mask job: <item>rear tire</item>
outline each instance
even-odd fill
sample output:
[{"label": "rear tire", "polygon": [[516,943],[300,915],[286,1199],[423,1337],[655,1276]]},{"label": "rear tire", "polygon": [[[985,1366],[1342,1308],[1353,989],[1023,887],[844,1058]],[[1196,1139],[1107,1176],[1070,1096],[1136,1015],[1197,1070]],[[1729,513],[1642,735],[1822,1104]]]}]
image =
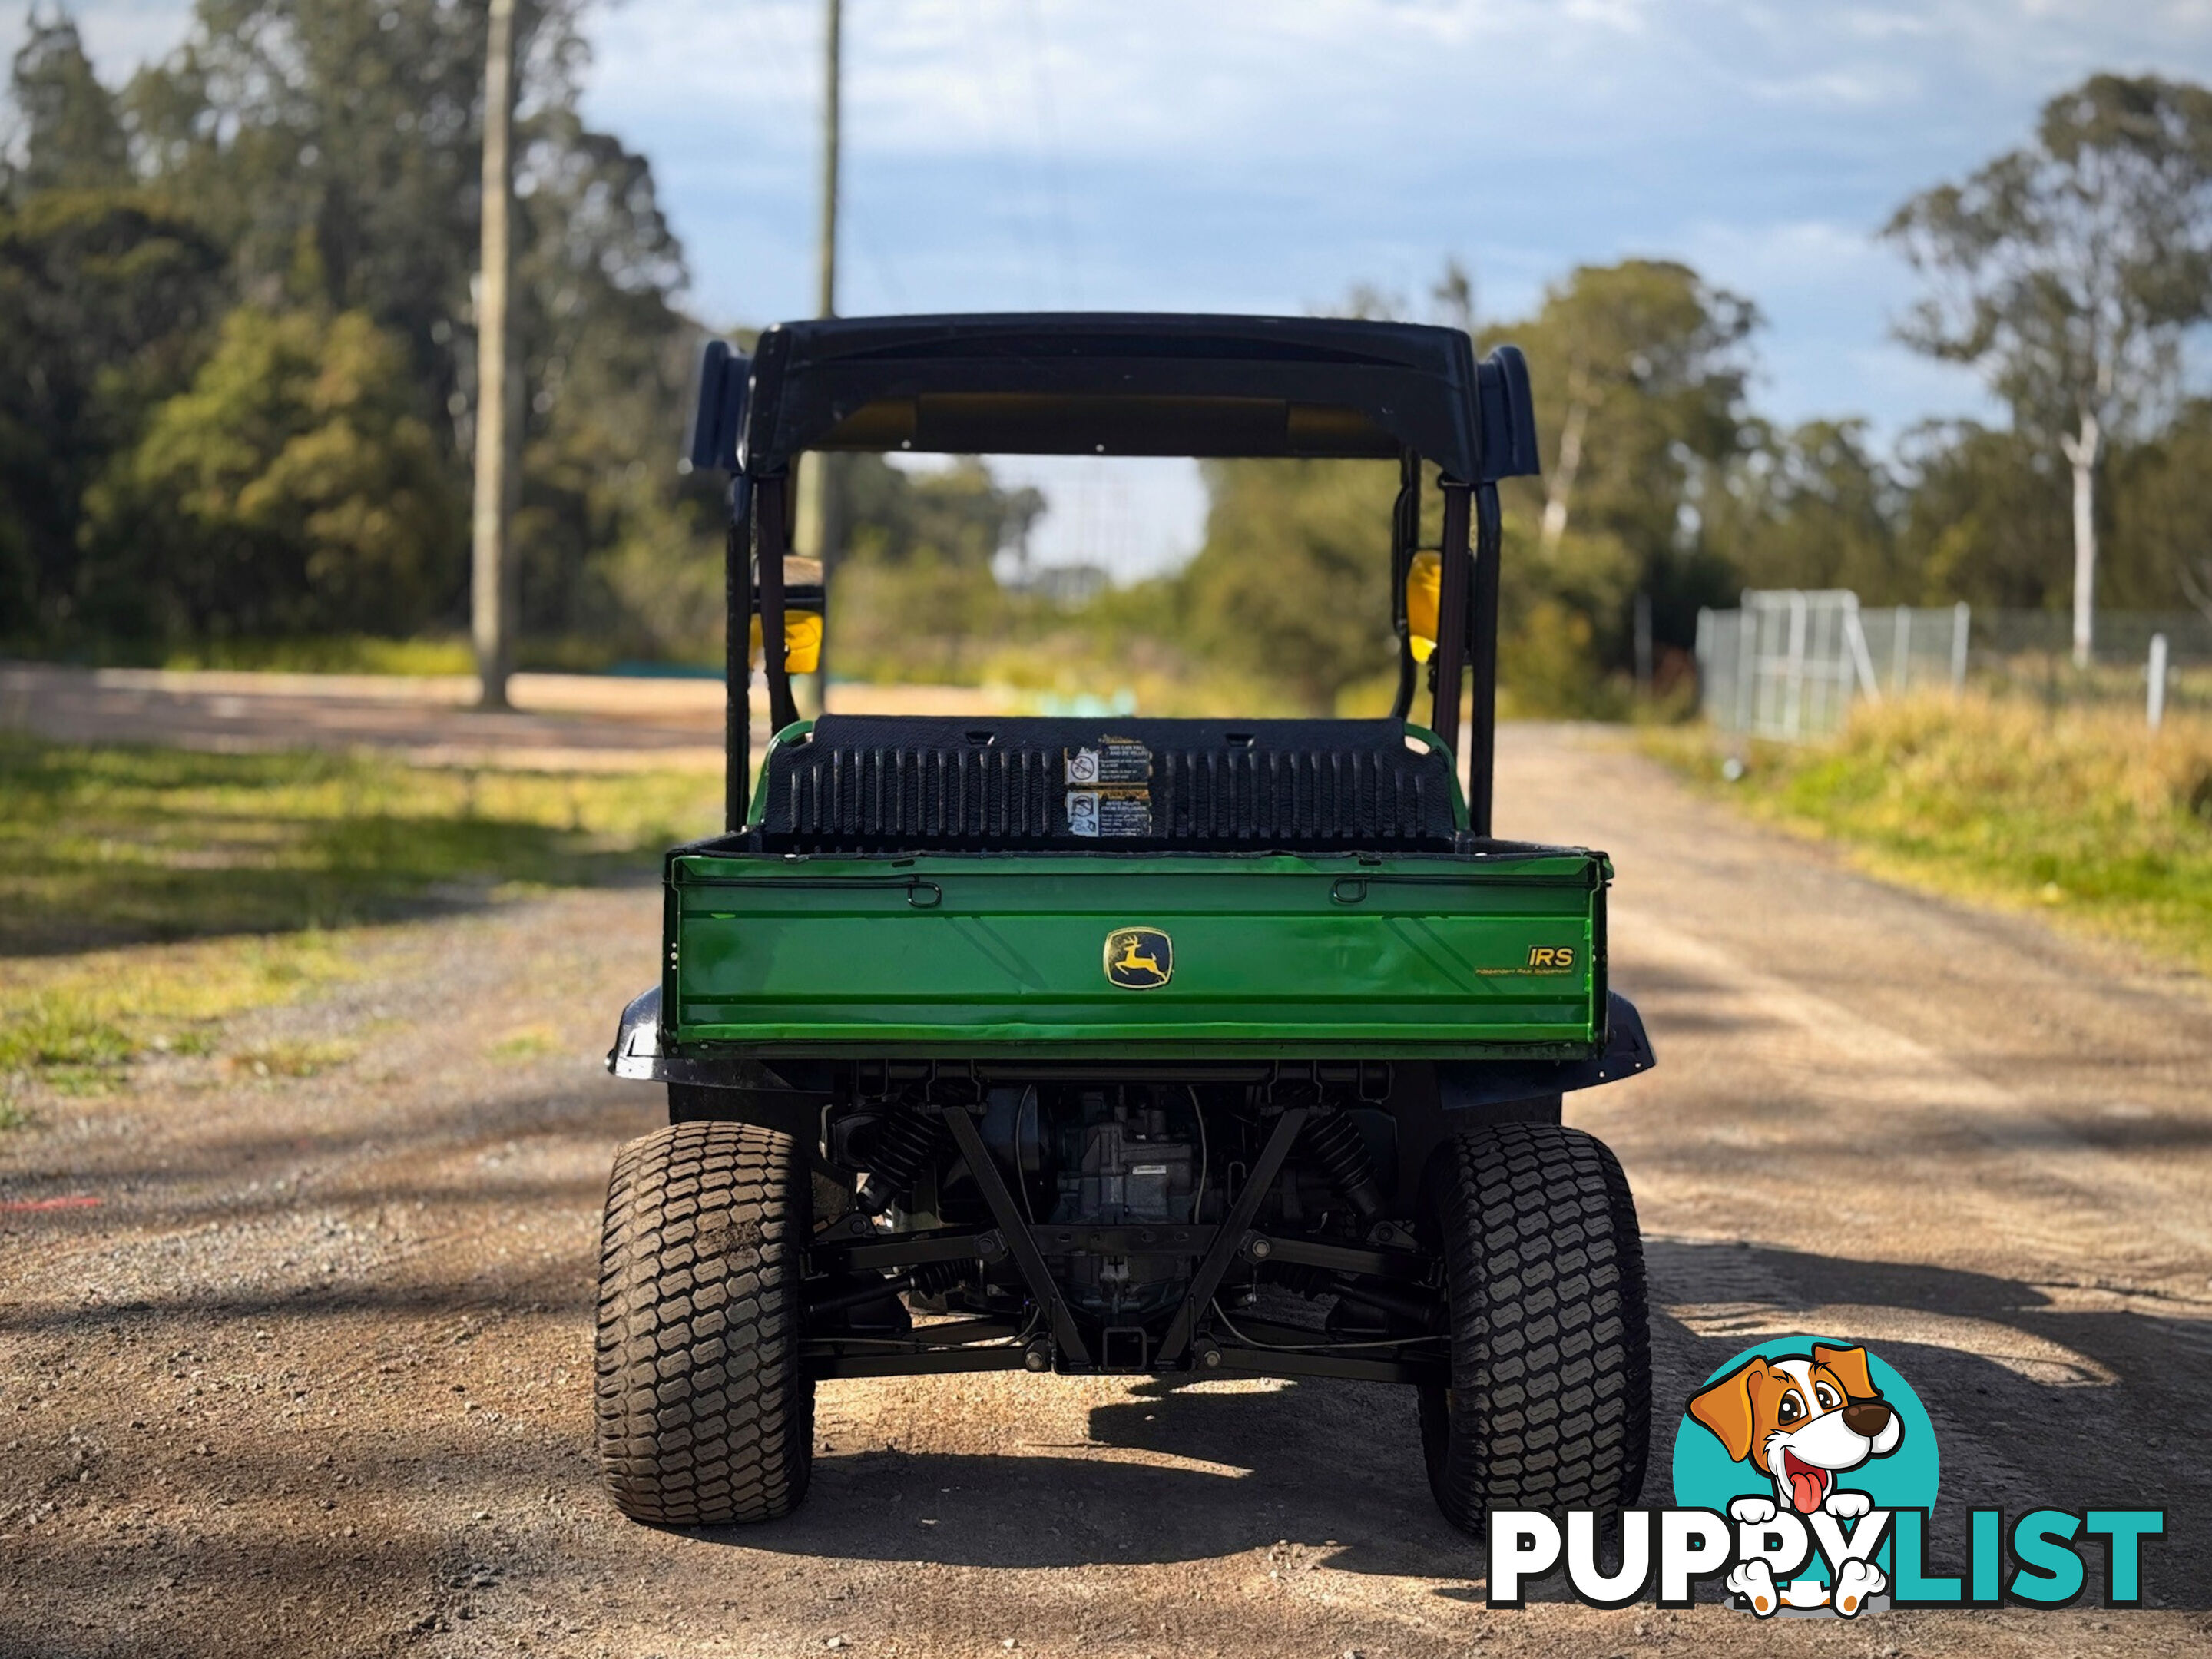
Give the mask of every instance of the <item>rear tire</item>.
[{"label": "rear tire", "polygon": [[596,1426],[604,1477],[617,1509],[634,1520],[672,1525],[714,1525],[780,1519],[803,1501],[811,1472],[813,1386],[800,1365],[802,1250],[810,1234],[811,1180],[801,1149],[789,1135],[756,1126],[702,1121],[678,1124],[628,1143],[618,1152],[611,1182],[603,1235],[597,1343]]},{"label": "rear tire", "polygon": [[1494,1124],[1446,1139],[1431,1159],[1422,1192],[1425,1241],[1444,1257],[1451,1324],[1449,1387],[1423,1387],[1419,1407],[1430,1482],[1440,1510],[1461,1530],[1480,1537],[1492,1508],[1617,1511],[1632,1503],[1642,1487],[1649,1443],[1651,1382],[1644,1261],[1632,1200],[1618,1162],[1600,1140],[1552,1123]]}]

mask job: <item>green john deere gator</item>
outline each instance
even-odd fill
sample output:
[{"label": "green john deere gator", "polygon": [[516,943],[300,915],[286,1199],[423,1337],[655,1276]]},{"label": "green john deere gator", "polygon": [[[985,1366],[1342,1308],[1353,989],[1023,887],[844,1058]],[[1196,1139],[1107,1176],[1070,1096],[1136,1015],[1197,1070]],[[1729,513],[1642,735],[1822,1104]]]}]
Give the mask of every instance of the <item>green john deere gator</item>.
[{"label": "green john deere gator", "polygon": [[[662,977],[623,1013],[611,1068],[667,1087],[670,1126],[621,1148],[606,1206],[597,1348],[597,1426],[605,1480],[626,1515],[664,1524],[716,1524],[783,1516],[807,1491],[815,1384],[825,1379],[991,1370],[1189,1378],[1249,1373],[1413,1385],[1433,1495],[1451,1522],[1479,1533],[1491,1508],[1620,1507],[1635,1498],[1646,1461],[1650,1381],[1641,1247],[1628,1187],[1606,1147],[1561,1122],[1562,1096],[1653,1063],[1636,1011],[1607,987],[1603,854],[1497,839],[1491,830],[1500,479],[1537,471],[1526,364],[1509,346],[1480,362],[1458,331],[1343,319],[1122,315],[998,315],[808,321],[768,330],[749,359],[717,343],[705,352],[690,460],[730,477],[727,832],[666,855]],[[1389,720],[799,718],[791,680],[817,649],[825,607],[819,569],[790,556],[797,457],[851,451],[1395,459],[1402,485],[1376,551],[1396,614],[1400,690]],[[761,640],[771,740],[752,776],[750,636]],[[1466,786],[1455,762],[1467,677],[1472,675]],[[1442,532],[1421,546],[1425,490]]]}]

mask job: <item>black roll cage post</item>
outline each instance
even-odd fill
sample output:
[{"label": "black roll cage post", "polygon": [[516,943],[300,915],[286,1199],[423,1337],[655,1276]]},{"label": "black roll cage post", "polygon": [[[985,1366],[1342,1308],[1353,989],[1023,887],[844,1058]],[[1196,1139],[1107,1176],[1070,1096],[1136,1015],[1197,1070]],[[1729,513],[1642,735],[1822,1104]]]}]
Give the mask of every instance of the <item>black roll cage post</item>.
[{"label": "black roll cage post", "polygon": [[750,627],[757,599],[771,735],[799,720],[787,665],[784,560],[790,544],[792,501],[787,475],[752,480],[740,472],[732,478],[729,498],[730,523],[726,543],[726,750],[725,829],[733,833],[743,829],[750,811]]},{"label": "black roll cage post", "polygon": [[[1482,838],[1492,835],[1495,713],[1499,560],[1502,550],[1501,517],[1496,485],[1486,481],[1470,485],[1443,476],[1439,481],[1443,502],[1437,637],[1428,666],[1432,700],[1430,728],[1457,765],[1461,690],[1466,671],[1473,670],[1467,805],[1471,831]],[[1400,683],[1392,715],[1402,720],[1410,714],[1416,678],[1404,590],[1418,538],[1420,461],[1408,454],[1394,519],[1394,611],[1400,645]]]},{"label": "black roll cage post", "polygon": [[1392,616],[1399,649],[1398,682],[1390,712],[1391,719],[1403,721],[1410,716],[1417,684],[1418,665],[1413,653],[1411,628],[1407,600],[1407,587],[1413,559],[1419,550],[1421,493],[1421,460],[1409,450],[1401,456],[1401,485],[1394,503],[1391,553]]},{"label": "black roll cage post", "polygon": [[725,830],[732,834],[742,830],[749,815],[750,748],[750,620],[753,607],[750,554],[752,488],[744,473],[732,473],[727,488],[728,524],[726,534],[726,703]]},{"label": "black roll cage post", "polygon": [[756,562],[762,625],[763,664],[769,696],[770,732],[781,732],[799,720],[787,665],[788,641],[786,623],[785,562],[791,550],[795,502],[788,473],[760,478],[757,486],[758,499],[756,509],[757,556]]},{"label": "black roll cage post", "polygon": [[1502,520],[1498,486],[1486,479],[1461,495],[1472,495],[1475,525],[1475,555],[1472,571],[1473,592],[1469,608],[1468,652],[1473,683],[1469,742],[1470,773],[1468,801],[1472,833],[1486,838],[1492,836]]},{"label": "black roll cage post", "polygon": [[[1498,576],[1502,538],[1499,504],[1495,483],[1486,480],[1470,486],[1443,476],[1443,524],[1440,551],[1439,638],[1429,660],[1428,681],[1432,697],[1431,728],[1456,763],[1460,698],[1447,690],[1460,687],[1464,670],[1473,669],[1474,689],[1469,729],[1468,813],[1472,832],[1485,838],[1492,833],[1492,818]],[[1394,501],[1391,549],[1392,614],[1398,649],[1398,681],[1390,717],[1409,719],[1419,678],[1407,603],[1407,581],[1419,546],[1423,461],[1408,450],[1401,454],[1400,487]],[[1463,629],[1450,629],[1442,619],[1455,616],[1466,618]],[[1469,540],[1470,512],[1474,521],[1473,546]]]}]

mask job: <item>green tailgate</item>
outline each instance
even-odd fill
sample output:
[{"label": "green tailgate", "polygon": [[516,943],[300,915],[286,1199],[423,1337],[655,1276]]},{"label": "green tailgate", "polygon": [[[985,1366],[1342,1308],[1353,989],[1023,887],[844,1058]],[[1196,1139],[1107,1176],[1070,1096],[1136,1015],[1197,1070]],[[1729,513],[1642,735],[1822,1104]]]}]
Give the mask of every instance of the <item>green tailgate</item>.
[{"label": "green tailgate", "polygon": [[[1251,1057],[1565,1057],[1588,1054],[1602,1035],[1604,858],[1597,854],[1551,850],[1525,857],[925,855],[897,860],[684,854],[671,860],[664,1036],[676,1045],[738,1045],[756,1053],[896,1057],[981,1054],[1175,1059]],[[1107,936],[1127,927],[1158,930],[1170,939],[1166,982],[1122,989],[1106,973]]]}]

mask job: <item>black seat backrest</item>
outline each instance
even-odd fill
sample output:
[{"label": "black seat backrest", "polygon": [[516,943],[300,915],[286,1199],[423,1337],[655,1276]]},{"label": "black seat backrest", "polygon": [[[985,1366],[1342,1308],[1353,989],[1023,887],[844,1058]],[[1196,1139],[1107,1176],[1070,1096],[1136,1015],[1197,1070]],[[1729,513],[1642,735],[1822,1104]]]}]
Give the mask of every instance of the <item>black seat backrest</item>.
[{"label": "black seat backrest", "polygon": [[803,741],[775,746],[768,757],[765,812],[757,829],[764,851],[867,853],[969,849],[1336,851],[1451,850],[1455,831],[1449,760],[1391,720],[1229,721],[1170,719],[949,718],[932,716],[824,715]]}]

